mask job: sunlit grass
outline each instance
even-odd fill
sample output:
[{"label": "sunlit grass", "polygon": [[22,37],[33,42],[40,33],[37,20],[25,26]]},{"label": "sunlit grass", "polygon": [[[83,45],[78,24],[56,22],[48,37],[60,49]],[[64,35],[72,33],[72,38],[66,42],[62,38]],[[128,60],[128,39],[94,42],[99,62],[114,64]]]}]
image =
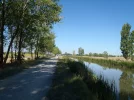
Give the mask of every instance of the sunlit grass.
[{"label": "sunlit grass", "polygon": [[116,96],[115,95],[114,86],[111,84],[110,86],[107,81],[102,78],[97,78],[85,65],[81,62],[72,61],[67,59],[63,59],[58,62],[58,63],[56,71],[54,80],[53,81],[52,89],[49,91],[48,95],[48,99],[51,100],[115,100]]}]

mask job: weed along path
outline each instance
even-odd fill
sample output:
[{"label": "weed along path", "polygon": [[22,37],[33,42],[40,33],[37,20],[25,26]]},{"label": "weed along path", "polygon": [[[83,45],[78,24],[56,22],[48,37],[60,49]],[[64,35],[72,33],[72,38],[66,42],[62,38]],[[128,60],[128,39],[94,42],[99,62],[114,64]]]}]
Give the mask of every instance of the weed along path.
[{"label": "weed along path", "polygon": [[57,61],[57,59],[56,58],[52,58],[48,60],[46,60],[42,63],[32,67],[24,71],[23,72],[16,75],[0,81],[0,100],[46,100],[45,97],[46,94],[49,89],[50,86],[52,81],[53,75],[54,74]]}]

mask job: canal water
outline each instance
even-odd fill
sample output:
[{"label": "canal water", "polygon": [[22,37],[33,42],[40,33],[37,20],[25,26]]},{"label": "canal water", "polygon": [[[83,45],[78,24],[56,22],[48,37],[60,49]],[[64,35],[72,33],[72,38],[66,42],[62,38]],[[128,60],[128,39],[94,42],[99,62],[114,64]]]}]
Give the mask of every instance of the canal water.
[{"label": "canal water", "polygon": [[99,77],[101,76],[110,83],[110,84],[114,82],[116,84],[114,84],[117,91],[117,100],[134,100],[134,72],[130,70],[119,69],[115,68],[110,68],[106,67],[96,64],[92,63],[84,62],[87,67],[91,70],[92,70],[92,71],[95,75]]}]

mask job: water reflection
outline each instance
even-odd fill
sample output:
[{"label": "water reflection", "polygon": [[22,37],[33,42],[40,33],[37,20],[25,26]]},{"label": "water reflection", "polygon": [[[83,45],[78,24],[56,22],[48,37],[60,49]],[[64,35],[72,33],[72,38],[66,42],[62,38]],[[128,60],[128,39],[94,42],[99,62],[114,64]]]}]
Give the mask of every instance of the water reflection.
[{"label": "water reflection", "polygon": [[120,83],[120,99],[123,100],[134,100],[134,87],[133,89],[134,81],[134,74],[129,72],[130,73],[126,72],[123,72],[122,76],[121,74]]},{"label": "water reflection", "polygon": [[92,70],[94,74],[95,74],[99,77],[101,74],[104,78],[104,79],[108,80],[109,84],[110,83],[114,81],[115,82],[115,86],[117,90],[117,99],[120,100],[134,100],[134,73],[130,71],[126,71],[119,69],[104,67],[97,64],[85,62],[85,63],[88,67],[88,68]]}]

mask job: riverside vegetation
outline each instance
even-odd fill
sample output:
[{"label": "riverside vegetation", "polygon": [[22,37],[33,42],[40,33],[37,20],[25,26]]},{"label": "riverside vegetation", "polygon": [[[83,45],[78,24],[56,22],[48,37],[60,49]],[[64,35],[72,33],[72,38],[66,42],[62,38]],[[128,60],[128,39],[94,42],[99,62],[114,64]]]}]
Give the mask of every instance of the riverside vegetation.
[{"label": "riverside vegetation", "polygon": [[55,77],[53,80],[52,87],[48,93],[48,96],[47,96],[49,100],[115,100],[116,98],[116,90],[114,87],[113,83],[110,85],[107,84],[109,83],[102,78],[103,77],[98,78],[94,75],[92,71],[88,69],[86,65],[84,63],[77,61],[75,61],[67,59],[60,59],[57,65],[56,71],[55,73]]},{"label": "riverside vegetation", "polygon": [[[134,66],[133,68],[134,63],[133,62],[117,61],[110,60],[106,59],[98,59],[86,57],[74,56],[73,58],[77,59],[84,62],[88,67],[89,68],[91,68],[95,75],[96,74],[98,76],[102,75],[103,77],[104,75],[104,81],[105,79],[108,80],[110,83],[113,80],[115,82],[114,87],[116,87],[117,93],[117,100],[134,100],[134,91],[133,93],[134,89],[133,87],[134,85]],[[98,64],[95,64],[96,63]]]},{"label": "riverside vegetation", "polygon": [[95,63],[105,66],[106,66],[110,67],[115,68],[125,69],[134,70],[134,62],[120,61],[116,61],[108,59],[96,59],[88,57],[77,56],[73,56],[73,58],[75,58],[79,60],[84,61]]}]

